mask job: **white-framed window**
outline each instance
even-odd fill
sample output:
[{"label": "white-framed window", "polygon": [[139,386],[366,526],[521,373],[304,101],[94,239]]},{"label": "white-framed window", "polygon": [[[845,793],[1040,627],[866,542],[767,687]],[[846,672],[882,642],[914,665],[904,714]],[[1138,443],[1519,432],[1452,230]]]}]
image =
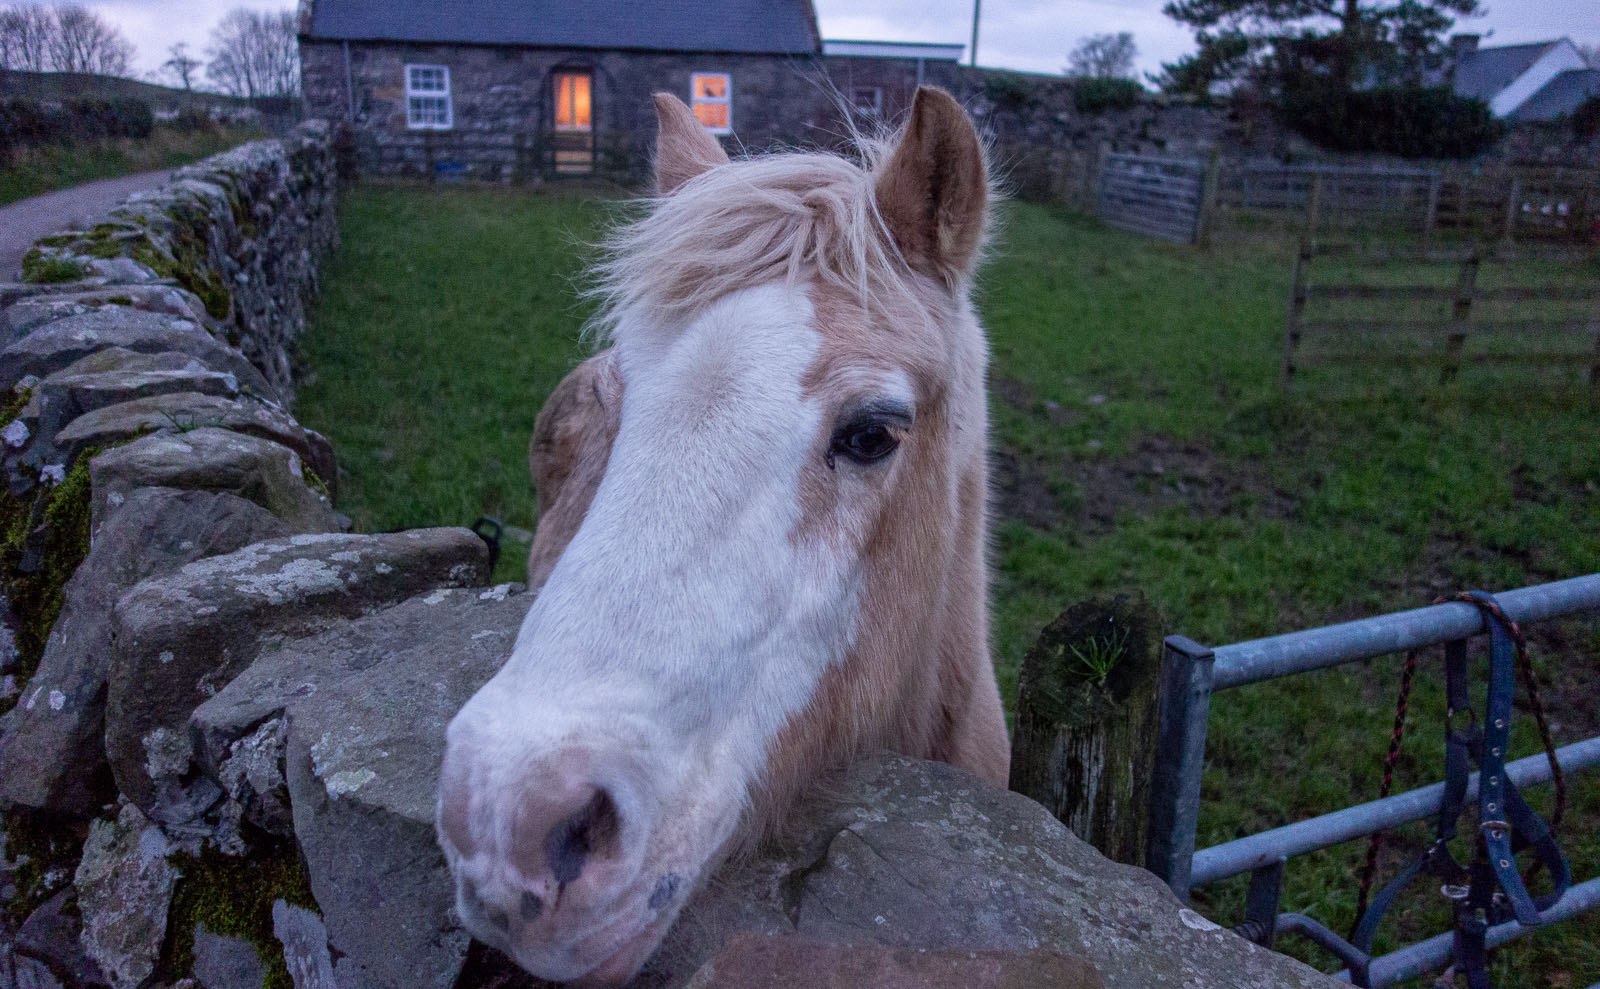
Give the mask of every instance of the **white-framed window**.
[{"label": "white-framed window", "polygon": [[883,104],[883,92],[881,87],[869,86],[855,86],[850,89],[850,99],[853,109],[859,114],[865,117],[877,118],[882,116]]},{"label": "white-framed window", "polygon": [[693,73],[691,79],[691,105],[697,118],[714,134],[728,134],[732,132],[731,106],[731,76],[726,73]]},{"label": "white-framed window", "polygon": [[450,85],[450,72],[448,67],[438,65],[408,64],[404,66],[407,126],[411,129],[446,130],[453,128],[453,110]]}]

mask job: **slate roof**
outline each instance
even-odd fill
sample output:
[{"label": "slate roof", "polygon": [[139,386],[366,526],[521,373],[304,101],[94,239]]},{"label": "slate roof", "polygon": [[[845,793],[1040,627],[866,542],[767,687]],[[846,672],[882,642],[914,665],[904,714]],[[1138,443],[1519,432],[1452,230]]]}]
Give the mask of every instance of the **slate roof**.
[{"label": "slate roof", "polygon": [[1509,114],[1507,119],[1513,122],[1553,120],[1571,113],[1586,100],[1600,94],[1600,69],[1571,69],[1561,72]]},{"label": "slate roof", "polygon": [[821,41],[811,0],[518,0],[315,0],[306,34],[313,38],[600,49],[785,54],[798,55],[820,53]]},{"label": "slate roof", "polygon": [[1537,43],[1481,48],[1464,55],[1458,64],[1453,81],[1454,91],[1461,96],[1490,101],[1525,72],[1541,57],[1561,42],[1549,41]]}]

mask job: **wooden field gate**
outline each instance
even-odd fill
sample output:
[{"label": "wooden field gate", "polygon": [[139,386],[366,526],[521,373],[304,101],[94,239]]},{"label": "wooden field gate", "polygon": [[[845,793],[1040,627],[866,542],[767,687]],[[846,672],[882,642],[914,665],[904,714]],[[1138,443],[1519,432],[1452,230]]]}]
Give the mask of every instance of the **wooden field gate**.
[{"label": "wooden field gate", "polygon": [[1100,156],[1097,213],[1106,225],[1183,244],[1202,242],[1205,237],[1205,223],[1209,205],[1215,194],[1217,169],[1215,160],[1158,157],[1105,151]]},{"label": "wooden field gate", "polygon": [[[1283,340],[1279,382],[1286,387],[1307,360],[1302,347],[1309,342],[1333,349],[1329,360],[1343,364],[1437,364],[1441,384],[1455,379],[1464,364],[1526,364],[1588,369],[1588,381],[1600,398],[1600,284],[1529,285],[1519,284],[1481,285],[1480,273],[1486,263],[1500,259],[1495,250],[1475,246],[1460,252],[1396,252],[1358,255],[1358,260],[1394,266],[1451,263],[1456,267],[1452,285],[1420,284],[1409,275],[1403,284],[1370,284],[1349,278],[1324,283],[1312,278],[1317,259],[1357,254],[1365,249],[1349,244],[1320,245],[1306,239],[1297,254]],[[1351,303],[1367,303],[1368,311],[1325,316],[1312,309]],[[1562,264],[1585,264],[1590,256],[1582,252],[1544,254],[1541,259]],[[1421,319],[1398,309],[1419,304],[1439,306],[1441,313]],[[1565,312],[1534,314],[1524,311],[1536,307],[1565,307]],[[1467,350],[1468,339],[1487,343],[1487,349]]]}]

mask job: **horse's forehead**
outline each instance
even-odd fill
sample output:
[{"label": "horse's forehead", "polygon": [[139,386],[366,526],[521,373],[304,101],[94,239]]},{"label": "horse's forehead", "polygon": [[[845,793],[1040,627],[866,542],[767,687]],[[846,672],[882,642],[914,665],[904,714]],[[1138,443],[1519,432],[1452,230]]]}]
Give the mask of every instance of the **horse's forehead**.
[{"label": "horse's forehead", "polygon": [[846,387],[856,375],[840,373],[846,371],[907,383],[913,393],[909,396],[916,405],[928,403],[949,373],[950,354],[943,336],[929,315],[938,299],[919,299],[915,291],[869,306],[858,293],[831,283],[815,282],[807,290],[813,313],[813,324],[820,341],[818,352],[802,381],[802,389],[812,396],[832,388]]}]

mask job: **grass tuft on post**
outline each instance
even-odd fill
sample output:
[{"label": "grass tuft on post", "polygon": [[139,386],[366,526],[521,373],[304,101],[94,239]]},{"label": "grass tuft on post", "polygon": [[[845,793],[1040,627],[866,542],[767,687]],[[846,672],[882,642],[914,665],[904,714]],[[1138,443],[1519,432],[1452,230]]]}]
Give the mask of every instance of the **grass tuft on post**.
[{"label": "grass tuft on post", "polygon": [[1010,788],[1043,804],[1070,829],[1114,861],[1144,866],[1150,784],[1158,729],[1158,698],[1162,659],[1161,618],[1141,593],[1095,596],[1068,609],[1046,627],[1024,659],[1019,674]]}]

